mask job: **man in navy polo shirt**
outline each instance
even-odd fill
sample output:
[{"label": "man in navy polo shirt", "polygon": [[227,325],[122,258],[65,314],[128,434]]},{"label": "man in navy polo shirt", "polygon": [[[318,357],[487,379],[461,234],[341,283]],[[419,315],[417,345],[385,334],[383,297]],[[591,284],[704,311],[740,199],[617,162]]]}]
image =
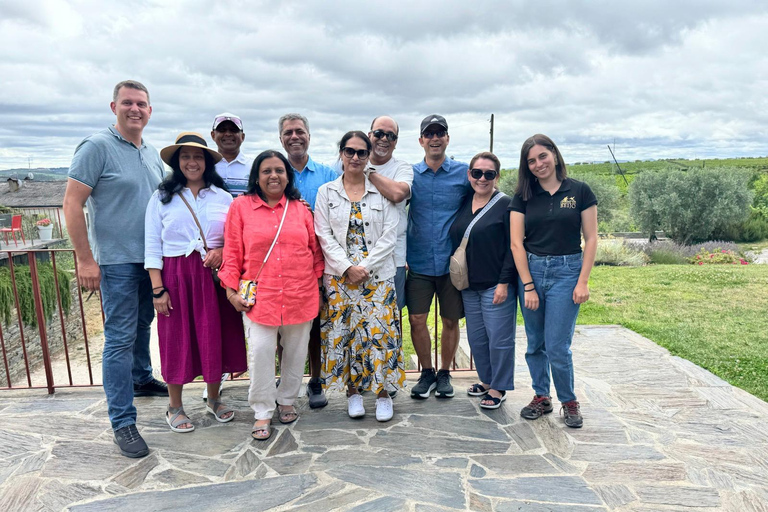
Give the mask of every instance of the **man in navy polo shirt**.
[{"label": "man in navy polo shirt", "polygon": [[[425,152],[425,159],[413,166],[414,172],[407,230],[407,261],[409,269],[406,284],[406,302],[408,307],[412,341],[422,369],[421,376],[411,392],[411,398],[428,398],[433,389],[437,398],[449,398],[455,396],[449,371],[459,343],[459,321],[464,315],[461,293],[452,285],[449,274],[449,261],[451,254],[451,243],[449,229],[466,197],[472,191],[467,176],[468,164],[446,158],[446,150],[450,139],[445,118],[435,114],[426,117],[421,124],[419,141]],[[428,313],[435,294],[438,298],[442,323],[441,348],[441,363],[439,371],[435,373],[431,356],[431,342],[427,324]]]},{"label": "man in navy polo shirt", "polygon": [[[295,173],[294,182],[303,199],[314,209],[318,189],[324,184],[338,178],[338,173],[329,166],[312,161],[308,153],[310,138],[309,124],[307,118],[297,113],[290,113],[282,116],[279,120],[279,135],[281,143],[286,152],[289,161]],[[310,380],[307,386],[307,392],[310,408],[324,407],[327,403],[320,378],[321,372],[321,351],[320,322],[318,316],[313,323],[310,333],[308,351],[310,374]]]}]

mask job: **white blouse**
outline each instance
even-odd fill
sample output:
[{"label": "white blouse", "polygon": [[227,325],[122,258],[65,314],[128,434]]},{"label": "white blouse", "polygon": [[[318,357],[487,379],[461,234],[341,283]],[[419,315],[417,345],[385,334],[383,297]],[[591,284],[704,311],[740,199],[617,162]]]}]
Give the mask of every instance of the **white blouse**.
[{"label": "white blouse", "polygon": [[[200,232],[190,211],[177,193],[168,204],[161,204],[159,191],[155,191],[148,204],[145,216],[145,269],[163,269],[162,257],[188,256],[197,250],[204,259],[205,251]],[[224,226],[229,208],[234,198],[227,192],[211,184],[210,188],[200,190],[196,199],[188,188],[184,188],[182,192],[194,211],[203,229],[208,248],[222,248],[224,243]]]}]

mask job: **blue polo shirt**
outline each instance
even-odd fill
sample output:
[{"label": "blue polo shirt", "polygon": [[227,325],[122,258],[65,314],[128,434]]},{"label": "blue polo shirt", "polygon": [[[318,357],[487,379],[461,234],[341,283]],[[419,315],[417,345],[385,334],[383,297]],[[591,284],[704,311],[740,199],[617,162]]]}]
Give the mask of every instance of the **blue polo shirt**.
[{"label": "blue polo shirt", "polygon": [[307,201],[314,211],[315,202],[318,190],[322,185],[338,178],[339,174],[332,168],[326,165],[317,163],[308,156],[308,161],[301,173],[294,168],[295,185],[301,194],[302,198]]},{"label": "blue polo shirt", "polygon": [[468,164],[446,158],[436,172],[431,171],[424,160],[413,166],[414,173],[408,217],[407,240],[407,262],[410,269],[417,273],[432,276],[441,276],[449,273],[449,259],[452,252],[449,230],[468,194],[472,192],[467,176]]}]

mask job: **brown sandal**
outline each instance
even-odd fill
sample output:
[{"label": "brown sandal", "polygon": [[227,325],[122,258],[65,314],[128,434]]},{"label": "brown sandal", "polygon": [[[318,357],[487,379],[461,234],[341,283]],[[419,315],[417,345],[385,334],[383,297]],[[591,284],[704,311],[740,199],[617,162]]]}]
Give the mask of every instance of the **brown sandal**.
[{"label": "brown sandal", "polygon": [[256,425],[260,421],[266,421],[264,420],[257,420],[254,424],[252,430],[251,435],[253,439],[262,441],[266,440],[270,438],[272,433],[271,426],[271,419],[264,425]]}]

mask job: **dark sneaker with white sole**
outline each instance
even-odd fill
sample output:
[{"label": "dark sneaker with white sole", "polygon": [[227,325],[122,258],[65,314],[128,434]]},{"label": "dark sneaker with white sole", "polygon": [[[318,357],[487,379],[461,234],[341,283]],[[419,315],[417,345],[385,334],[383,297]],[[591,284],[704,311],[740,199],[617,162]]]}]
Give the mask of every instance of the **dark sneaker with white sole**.
[{"label": "dark sneaker with white sole", "polygon": [[150,382],[140,385],[133,384],[134,393],[134,397],[145,397],[147,396],[168,397],[168,389],[165,383],[153,378]]},{"label": "dark sneaker with white sole", "polygon": [[574,400],[575,401],[566,402],[561,404],[561,412],[564,413],[564,421],[567,426],[573,428],[581,428],[583,425],[583,419],[581,415],[579,402]]},{"label": "dark sneaker with white sole", "polygon": [[311,409],[321,408],[327,405],[328,401],[324,393],[322,385],[319,379],[310,379],[307,385],[307,394],[309,401],[309,405]]},{"label": "dark sneaker with white sole", "polygon": [[149,454],[149,448],[138,431],[135,424],[118,429],[114,433],[114,443],[118,445],[122,455],[131,458],[140,458]]},{"label": "dark sneaker with white sole", "polygon": [[553,410],[551,399],[549,396],[545,396],[535,395],[531,402],[521,410],[521,416],[526,419],[533,420],[538,418],[545,414],[550,414]]},{"label": "dark sneaker with white sole", "polygon": [[437,386],[437,380],[434,368],[430,368],[428,369],[423,369],[420,377],[416,385],[411,389],[411,397],[417,399],[424,399],[428,398],[430,394]]},{"label": "dark sneaker with white sole", "polygon": [[449,370],[439,370],[436,375],[437,385],[435,391],[435,398],[452,398],[454,395],[454,389],[451,383],[451,378]]}]

